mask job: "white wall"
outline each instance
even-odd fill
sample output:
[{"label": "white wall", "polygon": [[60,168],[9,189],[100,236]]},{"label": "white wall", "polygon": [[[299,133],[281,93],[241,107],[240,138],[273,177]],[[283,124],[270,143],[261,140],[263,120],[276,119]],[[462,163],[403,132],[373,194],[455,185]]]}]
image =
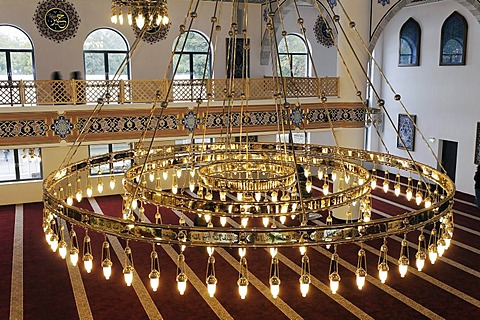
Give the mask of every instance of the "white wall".
[{"label": "white wall", "polygon": [[[464,7],[454,1],[447,0],[442,2],[406,7],[399,11],[386,26],[383,33],[383,42],[379,41],[375,50],[377,54],[384,54],[381,58],[385,74],[399,94],[410,113],[417,115],[417,125],[427,139],[431,137],[436,139],[431,148],[437,153],[439,148],[439,140],[458,141],[458,153],[456,179],[457,190],[473,194],[474,155],[476,124],[480,119],[480,108],[478,104],[480,97],[480,40],[480,26],[475,17]],[[468,41],[465,66],[439,66],[441,27],[445,19],[456,10],[468,20]],[[420,24],[422,32],[420,63],[420,67],[398,67],[399,35],[400,28],[411,16]],[[384,80],[381,89],[386,106],[396,126],[399,113],[405,113],[398,102],[394,101],[393,95]],[[436,161],[417,132],[413,157],[417,160],[437,167]],[[396,135],[385,117],[385,131],[383,135],[389,150],[392,154],[406,156],[406,152],[396,148]],[[382,149],[379,143],[377,149]]]}]

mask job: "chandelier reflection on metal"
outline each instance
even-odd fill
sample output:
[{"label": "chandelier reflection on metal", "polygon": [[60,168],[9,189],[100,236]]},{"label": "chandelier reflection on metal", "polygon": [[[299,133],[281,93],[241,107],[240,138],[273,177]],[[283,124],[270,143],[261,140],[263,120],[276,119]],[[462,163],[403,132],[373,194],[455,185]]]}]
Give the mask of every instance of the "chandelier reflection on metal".
[{"label": "chandelier reflection on metal", "polygon": [[[145,242],[153,246],[151,254],[151,271],[148,275],[153,292],[159,287],[160,264],[156,250],[156,244],[173,245],[179,249],[176,280],[180,294],[185,294],[188,278],[185,272],[188,247],[204,247],[208,253],[205,284],[211,297],[215,294],[217,282],[214,253],[216,248],[237,248],[239,257],[238,291],[242,300],[246,298],[249,282],[247,251],[256,248],[266,248],[271,254],[269,284],[273,298],[279,296],[281,283],[278,251],[287,248],[298,248],[301,262],[300,292],[303,297],[307,296],[312,279],[308,247],[325,246],[332,249],[328,279],[332,293],[337,293],[340,284],[339,249],[342,245],[359,244],[357,268],[355,272],[357,287],[362,290],[367,278],[367,262],[363,242],[383,238],[377,267],[380,280],[385,284],[390,267],[387,252],[387,236],[403,235],[398,262],[399,276],[404,277],[411,263],[408,246],[407,235],[419,240],[415,256],[417,270],[422,270],[428,257],[433,265],[449,246],[453,233],[452,209],[455,186],[445,172],[418,162],[407,151],[408,157],[400,157],[391,154],[343,147],[336,143],[332,146],[297,143],[293,141],[291,117],[294,107],[301,107],[300,90],[293,90],[293,97],[287,90],[287,83],[295,83],[295,78],[287,79],[278,69],[278,47],[272,54],[273,77],[276,83],[271,104],[278,120],[278,135],[288,135],[290,139],[275,143],[250,142],[248,126],[234,126],[235,119],[241,119],[250,109],[245,87],[248,80],[242,71],[242,78],[227,82],[222,103],[224,110],[224,122],[216,142],[194,143],[196,135],[205,138],[206,132],[205,118],[211,110],[214,96],[206,84],[207,74],[195,83],[202,88],[192,105],[200,128],[192,132],[190,144],[155,146],[156,129],[150,142],[144,140],[146,132],[132,150],[115,152],[65,164],[48,176],[44,183],[44,212],[43,227],[47,241],[54,252],[58,250],[63,259],[68,255],[75,266],[81,257],[86,271],[90,272],[94,264],[89,230],[126,240],[124,274],[126,285],[131,286],[135,270],[129,241]],[[110,166],[121,161],[133,164],[123,171],[123,212],[102,214],[77,205],[82,199],[103,193],[105,177],[92,177],[89,172],[105,165]],[[372,206],[372,193],[379,184],[385,193],[392,191],[398,197],[404,194],[414,207],[401,214],[384,217],[375,216]],[[158,94],[148,121],[159,108],[160,117],[170,104],[173,81],[167,91]],[[107,280],[113,271],[108,240],[103,243],[100,265]],[[324,110],[334,136],[335,130],[328,109],[328,98],[322,94],[317,100],[318,108]],[[239,34],[248,37],[248,26],[240,34],[238,21],[231,21],[229,33],[233,46]],[[221,27],[216,10],[209,20],[212,30],[212,49]],[[275,14],[270,10],[267,25],[271,38],[275,37]],[[81,251],[73,225],[86,229]],[[175,47],[182,48],[182,39],[188,38],[189,28],[182,24],[179,29],[186,37],[179,37]],[[360,91],[357,95],[365,107],[365,112],[369,117],[371,113]],[[112,190],[116,188],[116,179],[113,174],[107,179]],[[334,212],[344,214],[344,221],[333,221]],[[114,1],[116,7],[138,2],[132,1]],[[377,96],[381,109],[390,117],[381,97]],[[204,221],[202,226],[191,223],[195,216]],[[197,19],[197,12],[188,12],[186,18]],[[321,213],[324,220],[314,222],[312,217]],[[72,224],[69,235],[63,220]],[[304,33],[303,19],[299,18],[300,31]],[[335,13],[333,21],[339,23],[339,18]],[[395,100],[401,102],[401,97],[395,93]],[[244,45],[243,50],[248,51],[249,45]],[[282,36],[288,34],[282,27]],[[144,128],[151,128],[150,121]]]},{"label": "chandelier reflection on metal", "polygon": [[121,26],[124,22],[124,14],[126,14],[126,18],[129,25],[135,24],[141,30],[147,22],[149,26],[155,27],[168,25],[170,20],[168,13],[167,0],[112,0],[111,18],[111,22],[115,24],[119,23]]}]

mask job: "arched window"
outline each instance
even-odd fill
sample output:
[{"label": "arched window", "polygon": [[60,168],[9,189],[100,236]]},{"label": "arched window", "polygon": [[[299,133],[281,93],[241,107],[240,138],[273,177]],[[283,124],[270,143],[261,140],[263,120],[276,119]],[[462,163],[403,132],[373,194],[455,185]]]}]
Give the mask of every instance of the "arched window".
[{"label": "arched window", "polygon": [[419,66],[420,48],[421,34],[421,30],[419,25],[414,19],[410,18],[405,22],[400,31],[400,37],[399,60],[399,66]]},{"label": "arched window", "polygon": [[[89,34],[84,43],[83,49],[84,55],[85,80],[112,80],[128,53],[128,44],[124,37],[118,32],[112,29],[102,28],[94,31]],[[130,78],[130,68],[128,62],[118,79],[126,80]]]},{"label": "arched window", "polygon": [[308,54],[307,45],[306,41],[300,36],[296,34],[289,34],[282,38],[278,46],[279,57],[279,62],[283,77],[308,77],[310,74],[310,60]]},{"label": "arched window", "polygon": [[209,42],[206,36],[199,32],[190,29],[190,32],[182,34],[180,39],[176,48],[175,49],[175,44],[177,44],[178,36],[173,45],[174,56],[173,67],[175,68],[179,60],[178,68],[175,75],[175,79],[200,79],[204,78],[204,70],[205,72],[205,78],[210,78],[211,71],[210,66],[211,60],[209,56]]},{"label": "arched window", "polygon": [[190,32],[186,32],[175,39],[172,49],[174,53],[173,62],[173,71],[177,68],[174,77],[175,82],[174,89],[174,100],[194,100],[198,98],[204,98],[206,95],[206,90],[204,86],[194,79],[211,78],[211,50],[209,50],[209,41],[207,37],[198,31],[190,30]]},{"label": "arched window", "polygon": [[441,50],[440,65],[465,65],[467,38],[467,31],[468,27],[466,19],[462,15],[457,12],[455,12],[447,18],[442,26],[441,37]]},{"label": "arched window", "polygon": [[10,25],[0,25],[0,80],[34,80],[35,76],[34,61],[34,52],[32,43],[28,35],[18,28]]}]

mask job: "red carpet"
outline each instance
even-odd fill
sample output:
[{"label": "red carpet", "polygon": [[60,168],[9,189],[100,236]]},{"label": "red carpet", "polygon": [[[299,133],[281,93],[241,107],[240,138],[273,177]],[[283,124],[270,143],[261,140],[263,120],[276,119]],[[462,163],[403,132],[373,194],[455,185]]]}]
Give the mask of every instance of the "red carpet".
[{"label": "red carpet", "polygon": [[[376,319],[418,319],[429,318],[424,309],[446,319],[467,319],[480,312],[479,267],[479,220],[471,217],[479,217],[480,211],[471,204],[456,202],[455,209],[462,213],[454,215],[457,227],[453,240],[465,246],[452,245],[445,255],[445,259],[441,259],[433,266],[428,262],[421,277],[409,272],[404,280],[400,278],[396,263],[391,262],[388,283],[378,287],[368,282],[361,292],[356,287],[354,273],[341,265],[339,269],[342,278],[337,296],[344,298],[366,315]],[[47,247],[41,227],[42,204],[25,204],[24,209],[24,246],[23,301],[24,319],[79,319],[71,282],[65,262]],[[185,296],[180,296],[176,288],[176,264],[162,247],[157,246],[161,268],[160,286],[157,292],[152,292],[148,280],[151,246],[134,242],[130,244],[134,257],[135,269],[159,313],[166,319],[213,319],[218,318],[209,298],[204,299],[189,280]],[[85,272],[83,264],[79,263],[81,278],[93,317],[97,319],[148,319],[148,315],[134,289],[125,285],[120,261],[112,249],[113,272],[110,280],[105,280],[100,267],[102,235],[91,232],[94,260],[94,269],[90,275]],[[238,295],[236,282],[238,274],[234,267],[238,262],[237,250],[225,250],[236,262],[233,266],[216,251],[215,256],[218,282],[216,297],[228,314],[235,319],[286,319],[289,311],[275,305],[251,283],[246,300],[241,300]],[[299,275],[280,261],[280,274],[281,282],[280,298],[297,314],[304,319],[352,319],[364,317],[347,304],[333,300],[329,294],[311,285],[307,298],[301,298],[298,282]],[[8,319],[10,311],[10,304],[15,206],[0,207],[2,220],[0,238],[2,245],[0,257],[0,318]],[[253,249],[247,253],[249,271],[268,287],[270,253],[262,249]],[[307,251],[310,258],[312,275],[328,288],[328,274],[330,254],[321,248],[319,252],[311,248]],[[406,210],[388,202],[393,201],[408,207],[414,204],[378,189],[374,194],[382,199],[373,199],[374,210],[389,215],[399,214]],[[185,254],[187,263],[204,285],[207,260],[207,252],[203,249],[187,248]],[[95,199],[102,210],[111,214],[121,212],[121,197],[114,196]],[[340,257],[355,268],[358,246],[340,246],[338,250]],[[366,248],[369,278],[377,278],[378,257]],[[297,265],[301,263],[298,249],[281,249],[280,253]],[[389,255],[396,261],[399,255],[400,245],[397,240],[388,239]],[[178,216],[166,209],[162,212],[164,224],[178,222]],[[408,235],[408,241],[416,243],[419,232],[413,232]],[[85,231],[75,227],[81,247]],[[154,219],[153,207],[146,206],[146,217]],[[378,240],[366,244],[378,250],[382,242]],[[415,249],[410,248],[410,265],[414,266]],[[459,199],[470,202],[472,197],[458,194]],[[81,205],[90,209],[90,204],[84,200]],[[389,295],[384,289],[393,289]],[[419,304],[412,304],[409,299]]]}]

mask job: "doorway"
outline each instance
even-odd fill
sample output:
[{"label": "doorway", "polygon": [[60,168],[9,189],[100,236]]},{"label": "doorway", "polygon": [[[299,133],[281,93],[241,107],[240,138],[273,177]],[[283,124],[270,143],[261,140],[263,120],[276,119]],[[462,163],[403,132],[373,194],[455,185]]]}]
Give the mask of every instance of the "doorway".
[{"label": "doorway", "polygon": [[445,140],[440,140],[441,156],[441,163],[447,174],[452,180],[455,183],[456,170],[457,156],[458,142],[451,141]]}]

